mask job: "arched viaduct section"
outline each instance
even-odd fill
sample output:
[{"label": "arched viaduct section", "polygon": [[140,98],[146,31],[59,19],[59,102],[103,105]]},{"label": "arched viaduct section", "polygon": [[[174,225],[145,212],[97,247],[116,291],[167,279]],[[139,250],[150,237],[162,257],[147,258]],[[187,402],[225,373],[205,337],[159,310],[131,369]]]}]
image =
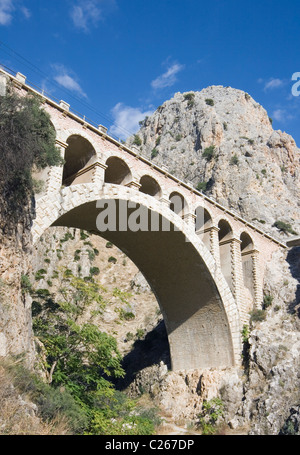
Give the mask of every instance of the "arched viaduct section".
[{"label": "arched viaduct section", "polygon": [[[240,333],[243,325],[249,321],[249,311],[260,307],[263,299],[263,282],[265,265],[275,250],[286,246],[242,218],[236,213],[223,207],[215,201],[193,188],[191,184],[181,181],[169,173],[167,169],[156,165],[141,155],[138,149],[128,147],[109,136],[106,128],[100,125],[96,127],[71,112],[68,104],[62,101],[57,103],[43,96],[44,108],[49,113],[56,132],[56,143],[65,161],[65,166],[46,169],[35,177],[44,181],[44,191],[36,196],[36,217],[32,229],[33,238],[36,243],[47,227],[57,225],[77,227],[95,232],[113,242],[131,258],[145,275],[158,299],[165,317],[174,369],[233,365],[240,361],[241,347]],[[173,226],[169,231],[125,231],[120,230],[99,232],[95,224],[100,209],[96,207],[96,201],[115,201],[118,206],[124,201],[138,204],[150,214],[155,214]],[[36,91],[26,85],[26,78],[19,73],[14,77],[5,73],[21,94]]]},{"label": "arched viaduct section", "polygon": [[[37,209],[37,219],[33,229],[36,241],[48,226],[64,226],[84,229],[99,235],[112,242],[130,257],[144,275],[156,296],[165,320],[169,341],[172,365],[173,370],[196,368],[231,366],[239,362],[241,349],[240,340],[240,324],[238,308],[227,283],[212,256],[191,227],[180,217],[151,196],[138,192],[134,189],[113,184],[104,184],[101,189],[90,183],[66,187],[60,191],[60,200],[43,196]],[[96,221],[102,210],[106,210],[106,204],[99,208],[99,201],[114,202],[118,213],[120,201],[145,208],[150,223],[153,216],[158,217],[161,225],[165,223],[170,229],[153,231],[149,229],[136,231],[114,229],[99,233]],[[127,215],[128,220],[134,211],[129,209]]]}]

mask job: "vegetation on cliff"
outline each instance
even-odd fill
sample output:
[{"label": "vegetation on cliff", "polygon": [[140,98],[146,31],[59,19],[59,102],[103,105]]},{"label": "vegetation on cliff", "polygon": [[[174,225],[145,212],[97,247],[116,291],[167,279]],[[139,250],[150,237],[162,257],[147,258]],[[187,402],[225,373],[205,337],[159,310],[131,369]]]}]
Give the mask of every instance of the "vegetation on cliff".
[{"label": "vegetation on cliff", "polygon": [[63,164],[60,153],[55,144],[55,131],[48,114],[42,107],[41,100],[36,96],[29,95],[21,97],[9,88],[4,96],[0,96],[0,193],[1,215],[3,222],[2,229],[7,225],[12,225],[21,220],[23,211],[30,201],[35,183],[31,173],[33,169],[39,170],[51,166]]}]

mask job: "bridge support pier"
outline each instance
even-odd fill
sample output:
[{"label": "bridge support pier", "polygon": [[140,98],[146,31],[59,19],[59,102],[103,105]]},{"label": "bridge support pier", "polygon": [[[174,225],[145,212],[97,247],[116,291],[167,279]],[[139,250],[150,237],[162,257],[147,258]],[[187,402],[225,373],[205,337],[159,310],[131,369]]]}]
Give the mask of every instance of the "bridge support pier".
[{"label": "bridge support pier", "polygon": [[99,188],[102,188],[103,185],[105,180],[105,170],[107,169],[107,165],[98,161],[94,164],[94,168],[92,178],[92,183],[96,185],[98,189]]},{"label": "bridge support pier", "polygon": [[254,298],[254,308],[258,309],[259,307],[260,309],[263,301],[263,286],[262,273],[260,273],[259,266],[259,251],[255,249],[251,252],[252,254],[253,272],[253,276]]},{"label": "bridge support pier", "polygon": [[241,252],[241,240],[237,238],[231,238],[231,249],[232,271],[232,288],[233,294],[238,306],[240,315],[241,323],[246,324],[249,318],[243,290],[244,286],[243,268]]},{"label": "bridge support pier", "polygon": [[[54,166],[49,169],[49,170],[46,182],[46,189],[45,187],[46,194],[58,192],[56,191],[61,188],[62,184],[63,172],[63,166]],[[65,157],[65,150],[68,146],[68,144],[63,141],[56,139],[56,146],[60,151],[61,158],[64,159]]]}]

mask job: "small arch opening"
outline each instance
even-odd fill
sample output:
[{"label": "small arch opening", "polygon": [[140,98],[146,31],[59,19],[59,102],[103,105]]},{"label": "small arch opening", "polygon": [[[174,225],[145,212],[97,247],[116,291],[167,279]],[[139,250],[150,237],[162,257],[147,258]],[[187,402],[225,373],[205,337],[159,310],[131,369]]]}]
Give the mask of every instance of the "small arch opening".
[{"label": "small arch opening", "polygon": [[[78,177],[78,173],[92,164],[96,157],[96,153],[94,148],[90,142],[82,136],[78,135],[71,135],[66,141],[68,145],[65,151],[65,162],[63,170],[62,184],[65,186],[68,186],[75,183],[75,179]],[[85,180],[90,181],[90,176],[86,176]]]},{"label": "small arch opening", "polygon": [[201,206],[200,206],[196,208],[195,213],[196,217],[195,224],[195,230],[198,231],[202,231],[211,227],[212,225],[212,218],[208,210]]},{"label": "small arch opening", "polygon": [[232,262],[231,241],[233,233],[230,224],[225,220],[221,220],[218,224],[219,232],[218,231],[219,241],[220,260],[221,268],[222,272],[231,290],[233,289],[232,270]]},{"label": "small arch opening", "polygon": [[195,231],[200,238],[208,249],[211,250],[211,244],[210,229],[212,226],[212,219],[210,214],[207,209],[201,206],[200,206],[196,208],[195,213],[196,218],[195,221]]},{"label": "small arch opening", "polygon": [[241,252],[244,253],[248,252],[252,250],[253,250],[253,242],[249,234],[245,232],[243,232],[240,237],[241,243]]},{"label": "small arch opening", "polygon": [[185,199],[180,193],[176,192],[172,192],[169,197],[170,205],[170,209],[177,214],[182,217],[184,217],[184,215],[188,213],[188,205]]},{"label": "small arch opening", "polygon": [[160,186],[155,179],[147,175],[145,175],[141,177],[140,182],[141,186],[139,190],[139,191],[157,198],[159,198],[161,194],[161,190]]},{"label": "small arch opening", "polygon": [[105,183],[119,184],[123,184],[123,185],[127,183],[131,180],[132,176],[131,172],[128,166],[125,161],[120,158],[114,156],[107,159],[106,163],[107,167],[105,171]]},{"label": "small arch opening", "polygon": [[225,220],[220,220],[220,222],[218,224],[219,231],[218,234],[219,238],[219,242],[223,242],[230,239],[232,236],[232,229],[229,223]]}]

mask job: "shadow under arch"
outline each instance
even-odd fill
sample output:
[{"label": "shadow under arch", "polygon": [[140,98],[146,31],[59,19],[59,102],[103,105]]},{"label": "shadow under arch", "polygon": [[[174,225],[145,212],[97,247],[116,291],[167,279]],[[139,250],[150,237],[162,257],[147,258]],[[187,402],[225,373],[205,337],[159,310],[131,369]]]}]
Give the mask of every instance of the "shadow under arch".
[{"label": "shadow under arch", "polygon": [[73,134],[68,137],[67,142],[68,146],[65,151],[65,162],[63,170],[62,184],[66,186],[71,185],[74,181],[78,175],[79,171],[80,171],[93,162],[96,157],[96,152],[94,148],[90,142],[85,138],[77,134]]},{"label": "shadow under arch", "polygon": [[116,156],[110,156],[106,161],[107,167],[105,171],[105,183],[110,183],[115,184],[124,185],[130,181],[132,177],[131,171],[129,167],[124,160]]},{"label": "shadow under arch", "polygon": [[[159,201],[155,201],[152,197],[130,189],[118,193],[119,185],[106,185],[98,194],[98,198],[87,191],[88,196],[75,206],[74,202],[62,204],[62,208],[52,214],[53,220],[51,225],[79,228],[101,236],[121,249],[136,265],[149,283],[162,311],[168,335],[172,368],[174,370],[233,366],[238,361],[240,354],[239,330],[240,330],[238,311],[234,300],[224,279],[219,271],[214,269],[214,261],[203,244],[194,232],[189,232],[186,224],[180,217],[164,207]],[[107,201],[113,200],[118,214],[121,201],[135,202],[146,209],[150,221],[154,212],[159,213],[160,227],[167,221],[171,221],[169,230],[165,231],[161,229],[154,231],[148,230],[132,231],[116,229],[99,232],[96,226],[96,218],[104,209],[96,207],[96,200]],[[76,191],[82,194],[84,187],[91,187],[87,184],[65,188],[62,192],[67,200],[74,201]],[[135,210],[131,205],[127,212],[128,219]],[[191,235],[191,241],[187,241],[186,234]],[[151,208],[147,207],[147,197]]]}]

